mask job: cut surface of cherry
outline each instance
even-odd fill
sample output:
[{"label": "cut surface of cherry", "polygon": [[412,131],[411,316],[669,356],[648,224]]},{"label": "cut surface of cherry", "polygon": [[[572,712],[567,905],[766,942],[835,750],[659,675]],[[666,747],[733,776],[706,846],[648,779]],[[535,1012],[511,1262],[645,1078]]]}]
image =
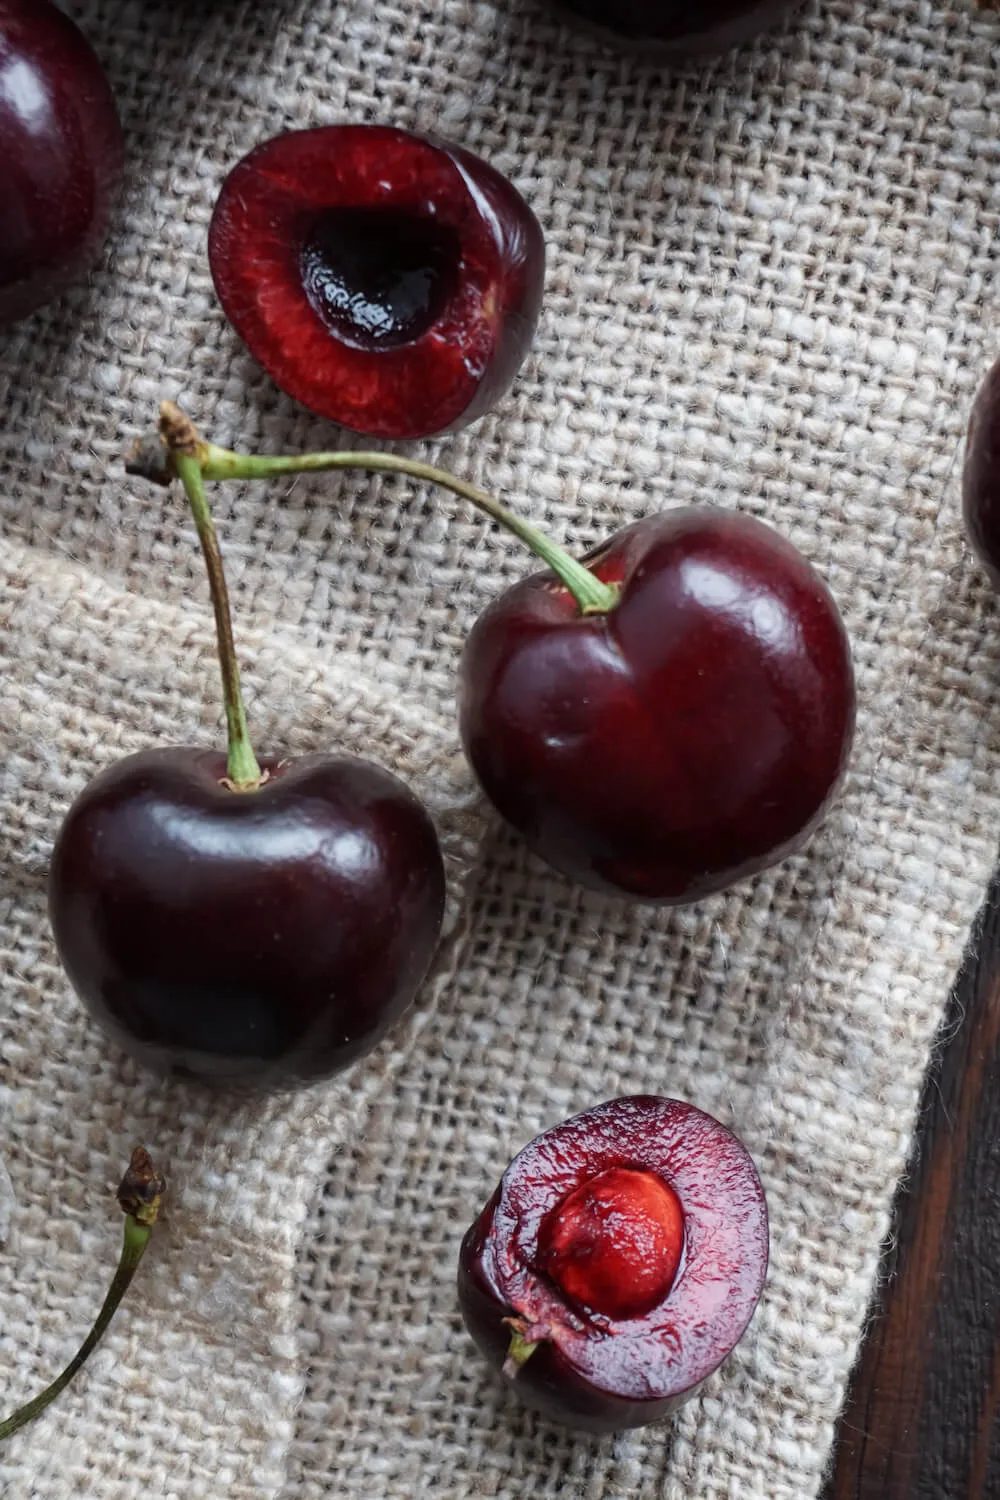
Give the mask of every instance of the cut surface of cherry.
[{"label": "cut surface of cherry", "polygon": [[967,432],[963,477],[963,510],[966,529],[975,553],[986,569],[995,588],[1000,589],[1000,360],[990,369],[980,387],[973,405]]},{"label": "cut surface of cherry", "polygon": [[122,135],[113,95],[95,54],[75,24],[48,0],[0,0],[0,271],[0,325],[22,318],[46,303],[86,273],[101,252],[121,175],[123,155]]},{"label": "cut surface of cherry", "polygon": [[635,47],[664,60],[720,53],[747,41],[767,29],[800,4],[802,0],[711,0],[695,8],[681,0],[556,0],[558,8],[569,16],[581,21],[606,41]]},{"label": "cut surface of cherry", "polygon": [[[729,1354],[746,1330],[764,1286],[768,1257],[768,1226],[763,1190],[751,1158],[733,1134],[711,1117],[684,1102],[652,1096],[631,1096],[608,1101],[539,1135],[512,1160],[492,1198],[464,1238],[459,1259],[459,1300],[468,1329],[482,1352],[526,1403],[559,1420],[600,1433],[657,1421],[690,1395]],[[604,1229],[593,1231],[606,1206]]]},{"label": "cut surface of cherry", "polygon": [[613,605],[583,613],[569,589],[550,573],[533,575],[506,592],[478,618],[463,652],[460,687],[460,731],[470,763],[491,802],[547,863],[585,885],[651,902],[691,902],[762,870],[799,848],[822,818],[845,772],[854,729],[855,695],[849,643],[834,600],[817,573],[792,545],[754,518],[706,507],[680,508],[633,524],[584,560],[591,574],[617,592]]},{"label": "cut surface of cherry", "polygon": [[155,1068],[224,1084],[291,1086],[326,1076],[369,1051],[409,1004],[424,978],[439,936],[444,906],[444,869],[433,821],[419,800],[390,772],[356,757],[319,754],[258,762],[249,740],[222,562],[204,486],[197,433],[175,406],[163,404],[159,435],[170,469],[157,482],[182,481],[204,553],[214,609],[228,733],[228,754],[186,746],[151,749],[121,760],[92,781],[72,805],[57,836],[50,870],[49,909],[59,955],[76,990],[95,1017],[139,1060]]},{"label": "cut surface of cherry", "polygon": [[509,387],[530,347],[541,306],[545,244],[536,218],[512,184],[486,163],[460,148],[389,126],[343,125],[286,133],[257,147],[234,168],[223,185],[212,220],[208,247],[212,274],[224,310],[249,351],[283,390],[318,414],[358,431],[386,438],[415,438],[460,427],[485,413]]},{"label": "cut surface of cherry", "polygon": [[418,799],[390,772],[352,757],[321,755],[262,765],[269,777],[255,792],[230,791],[224,754],[197,748],[173,747],[138,753],[113,765],[87,786],[64,820],[52,857],[49,910],[60,956],[75,990],[123,1048],[152,1068],[226,1083],[293,1084],[329,1075],[370,1050],[410,1003],[426,972],[439,934],[444,892],[443,868],[433,824]]}]

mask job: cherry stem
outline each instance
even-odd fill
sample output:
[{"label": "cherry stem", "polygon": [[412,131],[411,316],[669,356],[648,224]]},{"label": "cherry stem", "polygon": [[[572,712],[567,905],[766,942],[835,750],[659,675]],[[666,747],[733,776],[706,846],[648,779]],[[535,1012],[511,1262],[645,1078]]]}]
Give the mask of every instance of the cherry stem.
[{"label": "cherry stem", "polygon": [[139,1146],[133,1153],[129,1167],[118,1190],[118,1201],[126,1216],[120,1260],[110,1287],[93,1327],[77,1353],[59,1376],[42,1392],[0,1423],[0,1442],[8,1438],[43,1412],[69,1384],[101,1340],[128,1288],[142,1259],[157,1219],[165,1183],[156,1171],[147,1152]]},{"label": "cherry stem", "polygon": [[176,472],[184,487],[205,561],[215,620],[228,738],[227,767],[228,783],[233,791],[254,791],[262,784],[263,776],[253,751],[248,731],[233,633],[227,585],[216,531],[205,491],[202,466],[198,455],[175,449],[172,454]]},{"label": "cherry stem", "polygon": [[[202,527],[209,533],[211,522],[200,481],[267,479],[283,475],[357,469],[399,474],[438,485],[468,501],[525,543],[557,576],[573,596],[583,614],[607,613],[618,603],[618,588],[600,580],[593,572],[545,534],[476,487],[440,468],[392,453],[339,451],[290,456],[243,455],[198,439],[190,422],[169,403],[164,404],[161,417],[161,440],[168,448],[166,457],[147,441],[138,445],[127,468],[163,484],[176,474],[184,482],[206,554],[218,622],[230,734],[231,777],[236,784],[242,779],[231,770],[236,747],[245,745],[251,763],[228,622],[221,565],[213,561]],[[208,519],[199,522],[199,510]]]},{"label": "cherry stem", "polygon": [[530,1328],[519,1318],[509,1318],[504,1320],[511,1329],[511,1333],[506,1356],[503,1366],[503,1374],[510,1379],[514,1379],[528,1360],[536,1351],[543,1337],[531,1337],[535,1330]]}]

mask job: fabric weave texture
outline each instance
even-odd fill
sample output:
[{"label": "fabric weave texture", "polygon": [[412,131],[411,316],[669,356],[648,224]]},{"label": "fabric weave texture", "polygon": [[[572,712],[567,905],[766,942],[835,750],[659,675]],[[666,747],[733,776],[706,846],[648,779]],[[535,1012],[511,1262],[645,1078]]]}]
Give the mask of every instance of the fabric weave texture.
[{"label": "fabric weave texture", "polygon": [[[119,1246],[113,1188],[136,1140],[147,1143],[172,1182],[167,1211],[135,1291],[90,1366],[49,1414],[0,1449],[4,1500],[319,1500],[319,1496],[521,1500],[809,1500],[818,1495],[941,1012],[993,863],[1000,803],[1000,617],[962,538],[957,500],[962,433],[974,390],[996,349],[1000,23],[971,5],[814,3],[755,48],[669,74],[607,52],[521,0],[72,0],[117,90],[129,146],[127,181],[110,246],[90,286],[0,337],[0,948],[0,1149],[10,1180],[0,1211],[0,1409],[9,1410],[61,1368],[96,1311]],[[485,604],[531,565],[520,548],[450,497],[402,480],[353,476],[214,488],[255,742],[261,753],[344,747],[390,765],[430,802],[449,862],[450,925],[433,974],[409,1017],[373,1057],[304,1096],[235,1103],[144,1075],[96,1032],[59,971],[44,910],[47,860],[63,811],[88,778],[119,755],[155,743],[221,743],[221,719],[207,586],[182,498],[125,479],[121,455],[172,397],[219,443],[277,452],[355,442],[294,406],[250,362],[219,311],[207,269],[206,230],[222,176],[250,146],[280,129],[374,119],[440,134],[481,154],[512,178],[539,216],[550,247],[545,302],[536,348],[509,397],[470,431],[409,449],[484,485],[581,552],[631,519],[682,502],[738,508],[778,526],[822,571],[841,605],[855,650],[860,724],[845,794],[806,851],[750,884],[685,910],[644,909],[577,890],[543,868],[482,807],[457,743],[453,686],[464,633]],[[758,1162],[772,1214],[772,1274],[752,1330],[728,1363],[672,1422],[609,1440],[582,1438],[526,1414],[479,1361],[457,1317],[454,1283],[459,1238],[512,1154],[541,1128],[613,1094],[665,1092],[712,1111],[738,1132]]]}]

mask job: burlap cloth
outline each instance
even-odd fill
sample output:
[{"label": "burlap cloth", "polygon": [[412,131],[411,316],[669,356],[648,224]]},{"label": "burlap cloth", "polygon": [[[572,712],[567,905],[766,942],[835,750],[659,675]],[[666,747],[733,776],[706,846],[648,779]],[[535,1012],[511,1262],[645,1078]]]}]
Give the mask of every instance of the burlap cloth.
[{"label": "burlap cloth", "polygon": [[[128,184],[112,246],[92,288],[1,337],[3,416],[0,711],[0,1140],[12,1192],[0,1192],[0,1405],[10,1409],[59,1368],[89,1323],[117,1254],[120,1229],[110,1192],[136,1138],[154,1148],[173,1182],[169,1218],[110,1337],[59,1408],[0,1450],[4,1499],[304,1500],[419,1496],[806,1500],[818,1494],[938,1020],[993,860],[1000,803],[1000,618],[961,540],[956,501],[961,434],[974,387],[994,352],[999,107],[997,21],[968,7],[815,5],[761,48],[670,77],[612,57],[511,0],[90,1],[73,5],[111,71],[130,142]],[[444,134],[482,153],[517,182],[544,224],[551,258],[536,351],[499,411],[456,440],[419,446],[583,548],[638,515],[684,501],[734,506],[775,522],[823,570],[842,605],[856,652],[861,716],[846,796],[807,852],[754,883],[685,911],[653,911],[579,893],[536,863],[483,812],[458,748],[452,694],[461,641],[477,610],[528,566],[523,552],[449,497],[408,483],[357,478],[215,491],[258,748],[296,751],[346,745],[396,768],[432,803],[450,861],[450,934],[417,1008],[373,1058],[298,1099],[238,1106],[144,1076],[88,1023],[58,969],[45,917],[46,860],[62,811],[87,778],[115,757],[152,742],[219,741],[220,713],[205,579],[181,498],[124,481],[119,456],[166,396],[181,399],[215,440],[273,449],[328,445],[337,434],[284,400],[245,358],[216,305],[206,263],[206,226],[222,174],[254,142],[282,128],[348,119],[390,121]],[[480,1363],[457,1317],[453,1283],[459,1237],[511,1154],[540,1128],[619,1091],[682,1095],[734,1125],[759,1162],[772,1211],[773,1273],[750,1336],[675,1422],[613,1440],[582,1439],[525,1414]]]}]

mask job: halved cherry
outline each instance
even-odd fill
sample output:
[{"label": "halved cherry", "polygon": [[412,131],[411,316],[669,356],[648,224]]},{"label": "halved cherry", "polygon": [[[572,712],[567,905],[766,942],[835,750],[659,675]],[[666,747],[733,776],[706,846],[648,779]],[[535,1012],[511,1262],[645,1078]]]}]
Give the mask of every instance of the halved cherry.
[{"label": "halved cherry", "polygon": [[510,386],[531,344],[539,314],[544,274],[544,240],[536,218],[512,184],[488,164],[461,148],[384,125],[339,125],[284,134],[257,147],[230,172],[217,202],[208,240],[211,270],[224,310],[251,353],[284,391],[315,412],[354,430],[385,438],[416,438],[463,426],[488,410]]}]

